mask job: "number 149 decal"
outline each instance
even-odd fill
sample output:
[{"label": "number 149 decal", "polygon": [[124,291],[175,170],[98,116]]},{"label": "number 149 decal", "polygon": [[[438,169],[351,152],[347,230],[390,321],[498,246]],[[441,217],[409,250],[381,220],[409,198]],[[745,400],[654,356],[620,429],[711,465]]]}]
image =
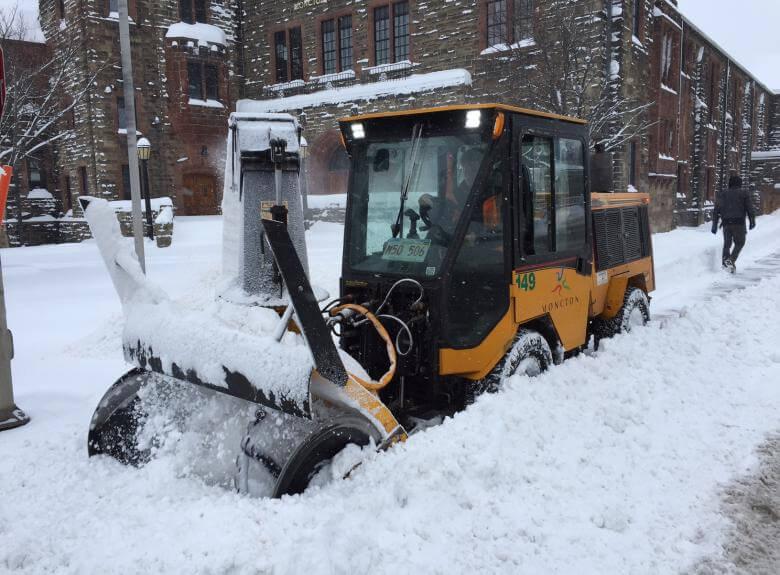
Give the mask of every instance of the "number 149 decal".
[{"label": "number 149 decal", "polygon": [[533,291],[536,286],[536,281],[535,274],[532,272],[518,275],[516,281],[517,285],[521,290],[526,291]]}]

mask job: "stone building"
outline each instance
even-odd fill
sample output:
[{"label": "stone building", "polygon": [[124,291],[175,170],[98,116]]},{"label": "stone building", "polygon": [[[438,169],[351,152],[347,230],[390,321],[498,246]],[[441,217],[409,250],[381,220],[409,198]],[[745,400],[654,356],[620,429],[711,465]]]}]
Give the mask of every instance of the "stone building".
[{"label": "stone building", "polygon": [[[776,204],[780,142],[780,99],[677,11],[676,0],[291,0],[283,3],[254,0],[130,0],[138,130],[151,141],[154,150],[149,165],[152,196],[171,196],[179,215],[218,212],[227,118],[229,111],[290,112],[299,117],[309,143],[306,176],[309,193],[344,193],[348,163],[339,141],[336,119],[351,114],[468,102],[501,102],[585,117],[592,121],[593,141],[608,145],[614,157],[614,190],[647,190],[653,195],[652,220],[656,231],[706,220],[715,195],[733,171],[752,178],[765,209]],[[116,0],[40,0],[41,21],[51,49],[66,40],[80,42],[84,56],[73,77],[95,76],[94,86],[69,118],[77,137],[58,144],[49,187],[66,212],[82,194],[121,200],[129,196]],[[573,65],[575,82],[557,84],[541,54],[554,54],[553,63]],[[550,31],[570,30],[564,42]],[[568,53],[550,47],[568,45]],[[586,61],[572,56],[587,53]]]},{"label": "stone building", "polygon": [[[137,131],[151,141],[152,154],[148,164],[150,190],[153,197],[168,196],[174,200],[178,215],[216,214],[220,202],[227,119],[237,97],[240,80],[236,39],[240,24],[233,1],[210,2],[203,0],[129,0]],[[69,120],[75,130],[75,137],[59,145],[56,189],[66,208],[77,207],[73,199],[83,194],[117,200],[130,198],[126,132],[126,118],[118,35],[117,0],[40,0],[41,25],[50,45],[55,51],[59,43],[76,41],[82,48],[82,61],[74,71],[74,80],[93,77],[93,89],[78,104]]]},{"label": "stone building", "polygon": [[623,110],[623,117],[605,120],[594,138],[614,143],[619,137],[631,110],[642,109],[636,135],[613,148],[615,190],[646,189],[652,194],[652,221],[656,231],[705,221],[716,193],[732,171],[747,177],[756,170],[755,163],[770,146],[770,110],[778,108],[778,98],[676,10],[676,0],[425,0],[356,2],[349,0],[301,0],[285,3],[245,2],[245,95],[262,102],[238,102],[239,109],[259,111],[289,111],[301,117],[310,148],[308,187],[311,193],[343,191],[347,164],[337,138],[336,118],[351,114],[443,104],[493,101],[569,113],[578,110],[575,104],[559,109],[545,97],[541,53],[549,50],[539,39],[570,8],[580,45],[590,47],[589,81],[604,90],[599,96]]}]

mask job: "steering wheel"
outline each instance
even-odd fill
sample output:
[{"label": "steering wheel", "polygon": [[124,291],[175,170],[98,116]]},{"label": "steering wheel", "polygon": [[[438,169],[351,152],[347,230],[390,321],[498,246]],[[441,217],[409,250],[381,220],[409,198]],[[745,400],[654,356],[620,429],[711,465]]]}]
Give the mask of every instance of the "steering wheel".
[{"label": "steering wheel", "polygon": [[420,218],[424,224],[420,229],[428,232],[427,239],[431,240],[433,244],[437,244],[445,247],[449,245],[452,238],[451,234],[446,231],[441,224],[434,222],[431,217],[431,213],[435,205],[443,201],[439,198],[435,198],[428,194],[423,194],[418,201],[419,205],[419,212]]}]

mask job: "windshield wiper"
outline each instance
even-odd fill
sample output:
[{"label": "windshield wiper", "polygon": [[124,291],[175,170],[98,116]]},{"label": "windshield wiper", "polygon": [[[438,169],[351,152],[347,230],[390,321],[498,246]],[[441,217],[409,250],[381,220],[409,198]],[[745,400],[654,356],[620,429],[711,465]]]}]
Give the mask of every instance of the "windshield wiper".
[{"label": "windshield wiper", "polygon": [[413,126],[411,142],[412,143],[411,152],[411,166],[401,191],[400,205],[396,220],[391,227],[393,238],[399,237],[403,237],[403,221],[405,202],[408,196],[409,188],[416,172],[418,156],[421,141],[422,131],[422,124],[418,123]]}]

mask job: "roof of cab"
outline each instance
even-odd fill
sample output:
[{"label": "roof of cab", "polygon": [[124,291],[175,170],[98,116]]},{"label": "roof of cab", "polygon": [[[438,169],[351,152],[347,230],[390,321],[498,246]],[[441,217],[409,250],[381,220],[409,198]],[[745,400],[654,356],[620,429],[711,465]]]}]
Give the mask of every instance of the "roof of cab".
[{"label": "roof of cab", "polygon": [[486,109],[496,109],[508,112],[563,121],[582,125],[588,123],[584,120],[575,118],[551,113],[502,104],[492,103],[487,103],[483,104],[463,104],[398,111],[388,112],[380,112],[347,117],[339,119],[339,122],[347,122],[391,117],[461,110]]}]

